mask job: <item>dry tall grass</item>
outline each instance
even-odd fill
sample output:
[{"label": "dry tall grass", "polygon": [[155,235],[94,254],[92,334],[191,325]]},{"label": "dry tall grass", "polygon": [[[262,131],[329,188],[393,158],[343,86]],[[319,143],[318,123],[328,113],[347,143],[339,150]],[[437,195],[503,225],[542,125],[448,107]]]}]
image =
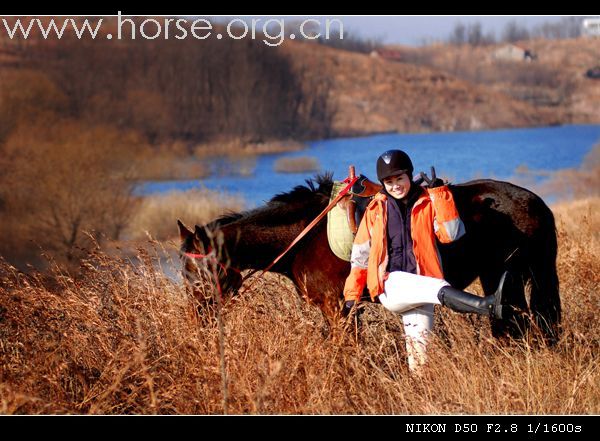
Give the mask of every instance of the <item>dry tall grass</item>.
[{"label": "dry tall grass", "polygon": [[146,232],[156,239],[165,240],[177,237],[178,233],[176,219],[180,219],[186,224],[192,226],[196,224],[202,225],[229,211],[238,212],[244,208],[245,204],[242,197],[212,191],[203,188],[184,191],[177,191],[147,196],[142,199],[139,207],[135,213],[132,220],[128,225],[124,235],[129,239],[141,239],[146,237]]},{"label": "dry tall grass", "polygon": [[[600,376],[599,369],[600,325],[597,319],[599,299],[598,198],[556,208],[559,232],[559,271],[564,309],[564,334],[556,348],[533,348],[526,344],[491,340],[486,320],[443,311],[439,318],[445,323],[446,337],[434,339],[427,368],[421,378],[410,377],[405,366],[400,320],[377,305],[368,305],[358,343],[339,329],[325,336],[325,323],[319,312],[297,296],[286,279],[272,274],[256,283],[251,291],[222,306],[224,333],[220,340],[216,308],[206,310],[200,318],[195,318],[193,304],[180,283],[168,279],[157,267],[158,255],[140,250],[137,264],[93,252],[82,265],[82,276],[75,278],[55,272],[52,278],[26,277],[4,263],[0,264],[0,413],[83,413],[87,414],[150,413],[217,414],[221,413],[296,414],[413,414],[463,413],[472,414],[597,414],[600,410]],[[224,342],[224,358],[219,357],[219,342]]]},{"label": "dry tall grass", "polygon": [[276,161],[274,165],[274,171],[281,173],[293,173],[310,172],[319,171],[321,167],[317,158],[313,157],[305,156],[298,157],[286,158],[281,158]]},{"label": "dry tall grass", "polygon": [[247,140],[238,136],[222,136],[216,138],[209,142],[202,143],[195,146],[193,150],[195,158],[202,158],[227,155],[232,158],[247,156],[253,156],[261,154],[271,154],[295,151],[301,150],[305,148],[305,143],[290,139],[268,140]]},{"label": "dry tall grass", "polygon": [[[583,159],[579,168],[573,168],[561,169],[554,171],[529,169],[526,165],[522,165],[517,168],[513,177],[509,180],[518,185],[531,189],[543,198],[550,197],[558,201],[586,200],[586,198],[594,198],[600,196],[600,143],[596,143]],[[540,182],[536,182],[540,177],[544,179]]]},{"label": "dry tall grass", "polygon": [[144,157],[139,159],[136,164],[136,177],[140,180],[175,180],[198,179],[206,177],[210,175],[210,170],[206,163],[191,156],[180,156],[168,153],[162,154],[149,154]]}]

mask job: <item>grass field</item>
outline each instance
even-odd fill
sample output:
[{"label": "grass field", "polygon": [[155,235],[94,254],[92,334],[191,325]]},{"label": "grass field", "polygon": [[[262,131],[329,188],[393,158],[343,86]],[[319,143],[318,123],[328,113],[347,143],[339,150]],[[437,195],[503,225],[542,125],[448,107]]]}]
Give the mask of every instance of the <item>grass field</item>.
[{"label": "grass field", "polygon": [[[592,198],[555,206],[559,241],[558,265],[564,313],[562,340],[554,347],[532,347],[526,342],[500,342],[491,338],[487,320],[441,310],[438,319],[444,323],[446,338],[434,338],[429,361],[421,377],[410,376],[405,365],[401,320],[378,305],[368,305],[358,339],[338,328],[329,333],[318,309],[302,301],[286,278],[271,274],[255,283],[251,291],[199,316],[181,283],[174,281],[157,268],[155,251],[138,251],[138,263],[106,255],[98,249],[82,265],[82,275],[74,278],[56,269],[51,275],[25,276],[4,262],[0,263],[0,414],[225,414],[600,414],[600,375],[599,370],[600,324],[597,319],[599,303],[600,199]],[[217,318],[219,312],[224,326],[220,330]]]}]

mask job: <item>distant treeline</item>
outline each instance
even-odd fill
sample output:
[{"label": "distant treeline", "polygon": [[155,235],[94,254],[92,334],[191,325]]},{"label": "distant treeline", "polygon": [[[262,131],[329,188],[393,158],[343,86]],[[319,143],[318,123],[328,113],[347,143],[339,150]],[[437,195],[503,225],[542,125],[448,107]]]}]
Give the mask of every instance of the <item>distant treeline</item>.
[{"label": "distant treeline", "polygon": [[504,42],[514,42],[534,38],[557,39],[576,38],[581,35],[581,24],[584,17],[571,17],[564,17],[555,22],[547,22],[536,26],[531,29],[515,20],[511,20],[505,25],[501,35],[497,36],[494,31],[485,31],[479,22],[465,24],[461,22],[457,22],[451,32],[446,39],[447,44],[460,45],[468,44],[474,46],[493,44]]},{"label": "distant treeline", "polygon": [[328,136],[331,115],[327,100],[328,89],[319,84],[309,84],[301,71],[293,70],[290,61],[279,49],[249,40],[216,39],[198,40],[124,40],[113,42],[105,39],[87,40],[74,37],[55,41],[38,40],[21,48],[20,54],[31,68],[43,72],[57,87],[67,100],[63,109],[68,116],[136,130],[146,135],[151,143],[172,138],[195,142],[203,141],[222,134],[259,139],[278,137],[312,138]]},{"label": "distant treeline", "polygon": [[320,44],[348,51],[368,54],[375,50],[382,48],[384,45],[381,38],[367,38],[361,35],[357,32],[348,31],[344,31],[342,35],[338,30],[333,30],[329,39],[321,37],[315,41]]},{"label": "distant treeline", "polygon": [[[530,28],[516,20],[508,21],[499,35],[490,30],[485,30],[480,22],[466,23],[458,21],[452,30],[444,40],[446,44],[479,46],[526,40],[533,38],[560,39],[576,38],[582,35],[581,25],[584,17],[568,16],[556,21],[546,22]],[[352,30],[345,30],[341,39],[339,31],[333,30],[329,39],[321,37],[316,41],[320,44],[354,52],[367,53],[380,49],[384,46],[381,38],[367,38]],[[426,45],[434,41],[432,39],[426,38],[421,42]]]}]

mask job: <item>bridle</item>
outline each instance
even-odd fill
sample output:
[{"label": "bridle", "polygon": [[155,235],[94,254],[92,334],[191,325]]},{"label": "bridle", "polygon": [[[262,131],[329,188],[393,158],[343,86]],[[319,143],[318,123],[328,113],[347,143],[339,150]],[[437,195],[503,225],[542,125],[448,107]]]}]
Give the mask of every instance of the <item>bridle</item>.
[{"label": "bridle", "polygon": [[[207,254],[196,253],[186,252],[182,252],[181,254],[193,259],[214,259],[217,265],[226,273],[228,269],[230,269],[237,273],[241,275],[241,270],[237,268],[231,266],[227,267],[221,262],[217,260],[211,248],[209,246]],[[241,279],[245,281],[245,278]]]}]

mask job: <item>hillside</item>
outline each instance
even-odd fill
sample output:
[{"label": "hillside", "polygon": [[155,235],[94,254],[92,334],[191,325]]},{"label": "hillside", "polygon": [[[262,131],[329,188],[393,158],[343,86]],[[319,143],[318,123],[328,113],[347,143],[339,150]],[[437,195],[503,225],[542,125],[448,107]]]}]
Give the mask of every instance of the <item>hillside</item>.
[{"label": "hillside", "polygon": [[539,108],[487,86],[474,84],[437,69],[406,63],[399,63],[368,55],[344,51],[309,43],[287,42],[282,47],[293,59],[297,69],[305,69],[312,75],[330,79],[330,98],[334,112],[331,131],[337,135],[346,136],[377,132],[399,131],[404,132],[474,130],[490,128],[535,126],[558,124],[563,122],[554,112]]},{"label": "hillside", "polygon": [[[104,40],[86,46],[85,41],[29,41],[25,48],[5,41],[0,46],[0,77],[12,69],[32,68],[55,83],[71,102],[70,108],[84,109],[90,119],[141,131],[153,142],[169,144],[174,140],[199,141],[233,138],[248,139],[310,139],[394,131],[409,132],[469,130],[577,123],[600,123],[600,80],[587,78],[584,72],[600,64],[600,39],[579,39],[570,40],[534,40],[517,43],[537,55],[533,62],[497,60],[493,54],[507,45],[470,46],[436,45],[421,47],[390,46],[384,49],[395,54],[394,59],[346,51],[309,42],[287,40],[278,48],[269,48],[258,42],[206,41],[202,46],[190,41],[134,44],[125,40],[116,46]],[[93,64],[97,69],[86,69]]]},{"label": "hillside", "polygon": [[507,96],[532,105],[539,111],[548,112],[562,124],[575,123],[600,123],[600,80],[585,77],[586,71],[600,64],[600,39],[579,38],[567,40],[550,40],[540,39],[518,42],[513,46],[531,51],[535,57],[534,61],[510,60],[503,59],[496,54],[513,45],[503,44],[476,47],[472,46],[435,45],[419,48],[396,46],[388,48],[399,52],[399,57],[407,63],[436,69],[456,77],[501,93]]}]

